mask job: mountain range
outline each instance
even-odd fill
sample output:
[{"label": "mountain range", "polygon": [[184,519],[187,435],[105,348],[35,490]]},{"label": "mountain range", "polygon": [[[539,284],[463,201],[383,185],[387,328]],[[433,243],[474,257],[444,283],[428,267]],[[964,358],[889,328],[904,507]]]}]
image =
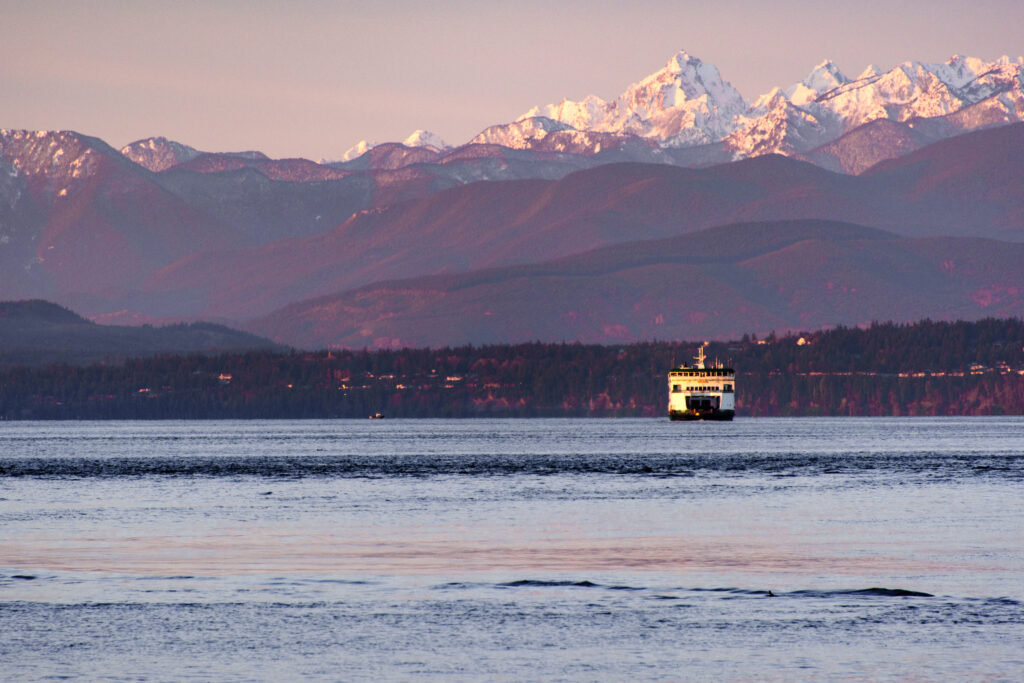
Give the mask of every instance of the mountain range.
[{"label": "mountain range", "polygon": [[[533,108],[511,123],[489,126],[468,143],[454,148],[424,130],[399,143],[364,144],[339,163],[269,158],[260,152],[212,153],[156,136],[115,149],[102,140],[70,131],[0,131],[0,299],[48,298],[103,322],[129,323],[208,320],[240,324],[287,344],[326,346],[477,343],[538,338],[618,342],[632,339],[711,336],[898,319],[1016,315],[1021,284],[1010,264],[1024,233],[1024,60],[953,57],[943,65],[908,62],[886,72],[871,67],[852,80],[826,60],[803,81],[748,102],[710,65],[681,51],[662,69],[636,82],[611,102],[594,97]],[[649,248],[677,256],[657,264],[613,263],[615,255],[646,253]],[[682,257],[689,243],[722,244],[714,263]],[[864,280],[885,274],[893,296],[886,298]],[[799,269],[794,253],[837,274]],[[761,245],[757,253],[721,249]]]},{"label": "mountain range", "polygon": [[[828,59],[816,66],[803,81],[784,88],[777,87],[749,102],[713,66],[681,50],[661,69],[631,85],[610,102],[595,96],[534,107],[512,122],[491,126],[472,139],[470,143],[497,144],[516,149],[541,148],[596,153],[612,145],[636,144],[639,139],[653,143],[656,149],[704,148],[704,157],[733,160],[770,153],[816,156],[817,149],[872,121],[894,121],[918,132],[917,139],[931,141],[984,126],[1021,121],[1024,116],[1024,58],[988,61],[956,54],[944,63],[905,62],[883,73],[871,64],[853,79],[846,76]],[[445,145],[435,136],[428,137],[432,150]],[[369,148],[365,140],[348,154]],[[406,143],[424,139],[419,130]]]}]

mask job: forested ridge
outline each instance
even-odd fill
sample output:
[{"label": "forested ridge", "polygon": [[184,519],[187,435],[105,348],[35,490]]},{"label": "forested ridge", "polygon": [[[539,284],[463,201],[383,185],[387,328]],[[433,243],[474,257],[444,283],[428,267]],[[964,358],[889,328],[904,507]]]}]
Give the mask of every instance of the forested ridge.
[{"label": "forested ridge", "polygon": [[[474,347],[369,351],[276,352],[266,351],[214,355],[160,356],[108,364],[23,366],[0,370],[0,419],[359,418],[378,412],[390,417],[663,416],[666,409],[666,371],[692,358],[700,341],[686,342],[654,342],[617,346],[539,343]],[[737,369],[737,415],[967,415],[1024,414],[1024,322],[1016,319],[988,319],[976,322],[921,322],[913,324],[874,324],[865,329],[844,327],[813,333],[710,343],[706,355]]]}]

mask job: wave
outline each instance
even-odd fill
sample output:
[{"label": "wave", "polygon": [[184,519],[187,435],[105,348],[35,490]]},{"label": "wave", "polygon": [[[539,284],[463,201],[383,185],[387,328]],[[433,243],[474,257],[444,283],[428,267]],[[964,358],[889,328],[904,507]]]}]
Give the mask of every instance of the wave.
[{"label": "wave", "polygon": [[605,587],[587,580],[575,581],[561,581],[533,580],[527,579],[495,584],[499,587],[507,588],[526,587],[589,587],[600,588]]},{"label": "wave", "polygon": [[574,454],[482,455],[428,455],[192,456],[102,457],[0,457],[0,477],[97,478],[160,476],[179,477],[227,477],[250,476],[272,478],[336,477],[422,477],[456,475],[473,476],[600,474],[685,478],[713,472],[728,476],[763,475],[778,477],[872,474],[917,475],[932,479],[985,476],[1024,480],[1024,455],[985,458],[985,468],[980,468],[976,456],[901,454],[794,454],[618,455],[578,453]]},{"label": "wave", "polygon": [[[824,590],[806,589],[776,592],[770,589],[757,589],[730,587],[715,587],[711,588],[695,587],[684,588],[646,587],[601,584],[586,579],[576,580],[519,579],[495,584],[479,584],[460,582],[447,583],[439,588],[456,589],[481,587],[512,588],[590,588],[619,591],[650,591],[658,593],[654,597],[661,599],[678,599],[677,596],[666,596],[665,592],[686,593],[721,593],[725,597],[742,597],[831,598],[854,597],[935,597],[932,593],[900,588],[876,587],[857,589]],[[1009,600],[1004,597],[996,600]]]},{"label": "wave", "polygon": [[808,590],[795,591],[787,594],[796,597],[813,597],[817,598],[848,597],[936,597],[932,594],[925,592],[895,588],[872,587],[864,589],[822,591]]}]

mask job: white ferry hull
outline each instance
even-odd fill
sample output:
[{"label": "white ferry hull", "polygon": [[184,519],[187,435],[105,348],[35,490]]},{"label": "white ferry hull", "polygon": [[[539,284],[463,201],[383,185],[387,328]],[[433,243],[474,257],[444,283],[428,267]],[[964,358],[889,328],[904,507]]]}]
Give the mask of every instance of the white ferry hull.
[{"label": "white ferry hull", "polygon": [[704,351],[707,342],[698,349],[697,363],[693,366],[685,364],[671,369],[668,374],[668,416],[671,421],[731,421],[735,414],[735,371],[717,362],[709,366],[705,364],[706,357]]},{"label": "white ferry hull", "polygon": [[707,409],[709,410],[697,411],[690,410],[684,411],[669,411],[669,417],[671,421],[729,421],[733,420],[735,414],[735,410]]}]

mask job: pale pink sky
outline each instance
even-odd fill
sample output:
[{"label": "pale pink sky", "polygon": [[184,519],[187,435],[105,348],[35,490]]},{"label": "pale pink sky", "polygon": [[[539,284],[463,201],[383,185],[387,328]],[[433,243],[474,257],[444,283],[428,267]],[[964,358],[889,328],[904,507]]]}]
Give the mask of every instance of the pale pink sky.
[{"label": "pale pink sky", "polygon": [[69,129],[100,137],[117,147],[139,138],[162,135],[208,151],[259,149],[272,156],[338,157],[359,139],[400,140],[419,127],[431,130],[453,144],[463,143],[488,125],[511,121],[532,106],[594,94],[607,99],[616,96],[629,84],[658,69],[680,48],[714,65],[749,100],[777,85],[784,86],[801,80],[814,65],[829,57],[850,77],[872,62],[885,70],[905,60],[944,61],[955,52],[987,59],[1024,54],[1024,2],[1017,0],[928,1],[860,0],[853,2],[739,0],[588,2],[461,0],[431,2],[294,0],[290,2],[159,0],[28,1],[0,0],[0,128]]}]

